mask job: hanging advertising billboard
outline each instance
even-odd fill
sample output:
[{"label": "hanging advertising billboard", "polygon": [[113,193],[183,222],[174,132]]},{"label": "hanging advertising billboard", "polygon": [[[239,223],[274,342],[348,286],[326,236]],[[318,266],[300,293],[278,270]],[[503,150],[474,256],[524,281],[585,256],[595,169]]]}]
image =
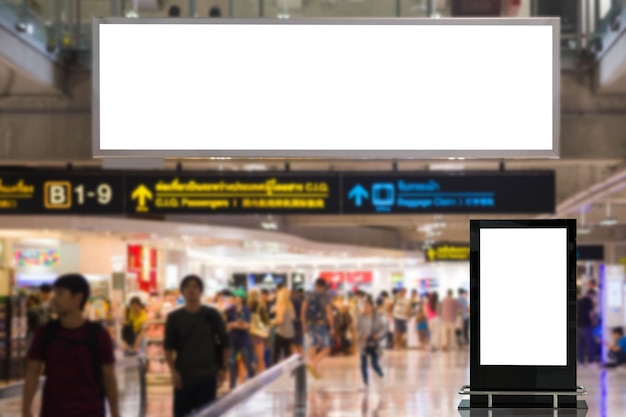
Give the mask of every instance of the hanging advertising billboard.
[{"label": "hanging advertising billboard", "polygon": [[150,157],[365,157],[388,158],[444,157],[559,157],[559,55],[559,18],[500,19],[291,19],[287,20],[187,19],[127,19],[95,18],[93,34],[93,154],[97,157],[133,156]]}]

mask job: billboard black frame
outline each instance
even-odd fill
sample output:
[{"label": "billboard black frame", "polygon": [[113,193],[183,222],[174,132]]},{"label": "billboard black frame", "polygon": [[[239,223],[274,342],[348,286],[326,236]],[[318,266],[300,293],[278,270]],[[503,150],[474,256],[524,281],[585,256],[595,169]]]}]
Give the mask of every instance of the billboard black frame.
[{"label": "billboard black frame", "polygon": [[[473,391],[528,391],[536,392],[565,391],[576,392],[577,365],[576,358],[577,352],[576,333],[577,329],[576,266],[576,220],[470,220],[470,326],[471,330],[470,353],[470,386]],[[542,366],[480,365],[480,230],[488,228],[565,228],[567,232],[567,366]],[[494,400],[494,407],[552,407],[552,399],[548,396],[496,396]],[[487,407],[487,395],[472,395],[470,401],[471,407]],[[576,397],[559,397],[559,407],[576,407]]]}]

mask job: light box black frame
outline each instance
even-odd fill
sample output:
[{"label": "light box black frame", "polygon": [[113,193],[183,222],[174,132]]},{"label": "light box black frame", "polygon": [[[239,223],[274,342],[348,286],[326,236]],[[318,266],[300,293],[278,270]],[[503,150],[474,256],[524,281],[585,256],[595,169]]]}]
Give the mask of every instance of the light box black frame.
[{"label": "light box black frame", "polygon": [[[470,355],[470,388],[475,391],[529,391],[538,392],[561,391],[576,391],[576,365],[576,333],[577,329],[576,294],[576,220],[471,220],[470,225],[470,315],[471,334]],[[480,358],[480,230],[489,228],[565,228],[567,233],[567,366],[554,366],[480,365]],[[527,396],[493,396],[493,407],[552,407],[552,398],[543,396],[535,397]],[[471,396],[471,407],[483,407],[487,405],[487,396]],[[576,407],[576,397],[560,397],[559,407]],[[520,334],[520,339],[511,343],[524,343],[524,335]],[[545,314],[549,314],[548,308]]]}]

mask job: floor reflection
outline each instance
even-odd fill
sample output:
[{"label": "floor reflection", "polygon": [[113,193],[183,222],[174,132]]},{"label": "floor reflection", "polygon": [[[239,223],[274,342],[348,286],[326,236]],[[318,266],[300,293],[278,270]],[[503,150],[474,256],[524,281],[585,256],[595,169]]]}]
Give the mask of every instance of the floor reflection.
[{"label": "floor reflection", "polygon": [[[330,358],[324,363],[322,380],[309,379],[307,417],[459,417],[458,405],[462,397],[457,394],[459,387],[469,382],[469,360],[467,351],[441,352],[435,353],[416,351],[402,352],[386,352],[382,369],[387,373],[383,380],[373,379],[369,390],[363,390],[357,357]],[[559,417],[626,417],[626,369],[604,371],[595,365],[578,369],[578,384],[587,386],[588,394],[585,398],[590,408],[586,414],[569,414],[567,410],[558,410],[556,415],[550,409],[547,413],[539,414],[526,410],[502,414],[505,410],[490,414],[485,409],[483,414],[460,415],[464,417],[534,416]],[[227,413],[224,417],[248,417],[293,416],[295,395],[292,378],[286,377]],[[171,416],[171,387],[151,388],[149,390],[148,417],[162,417]]]}]

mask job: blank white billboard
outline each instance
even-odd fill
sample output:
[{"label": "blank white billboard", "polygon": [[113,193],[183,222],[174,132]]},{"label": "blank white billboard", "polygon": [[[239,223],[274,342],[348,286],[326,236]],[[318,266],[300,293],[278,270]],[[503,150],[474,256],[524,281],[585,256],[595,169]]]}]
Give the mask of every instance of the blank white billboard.
[{"label": "blank white billboard", "polygon": [[423,157],[427,156],[500,157],[513,156],[558,157],[559,101],[558,19],[459,19],[284,21],[95,19],[94,46],[94,156],[271,156],[336,157]]},{"label": "blank white billboard", "polygon": [[534,228],[528,229],[506,228],[498,229],[485,228],[480,230],[480,365],[555,366],[567,366],[567,229]]}]

